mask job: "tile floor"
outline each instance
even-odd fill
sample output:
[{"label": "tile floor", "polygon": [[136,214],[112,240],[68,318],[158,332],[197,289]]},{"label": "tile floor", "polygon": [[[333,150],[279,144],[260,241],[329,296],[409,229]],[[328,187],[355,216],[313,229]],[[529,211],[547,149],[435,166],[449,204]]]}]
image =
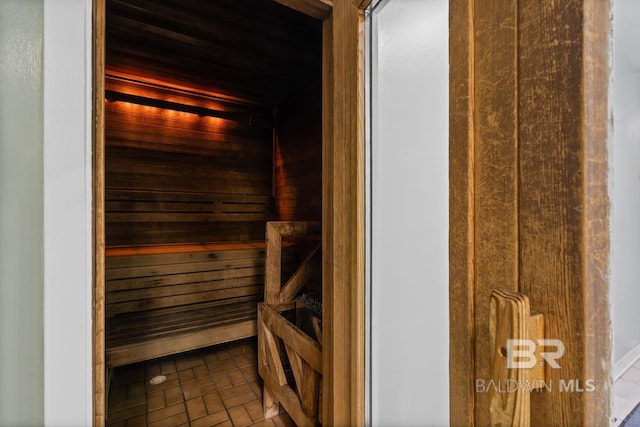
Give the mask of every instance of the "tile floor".
[{"label": "tile floor", "polygon": [[[180,427],[184,426],[201,427],[207,426],[230,427],[260,426],[273,427],[294,427],[294,423],[284,411],[278,416],[264,421],[262,413],[262,383],[257,372],[256,349],[256,339],[248,339],[169,357],[118,368],[113,376],[109,399],[107,427],[126,427],[151,426]],[[614,406],[615,426],[619,426],[628,413],[640,402],[640,359],[614,383]],[[149,379],[161,374],[167,378],[163,384],[151,385]]]},{"label": "tile floor", "polygon": [[613,387],[614,397],[614,408],[615,426],[619,426],[624,419],[640,401],[640,360],[638,360],[615,382]]},{"label": "tile floor", "polygon": [[[215,426],[223,427],[230,426],[238,427],[251,426],[286,427],[296,426],[285,412],[269,420],[263,420],[262,403],[262,382],[257,372],[256,349],[256,339],[248,339],[187,353],[118,368],[115,372],[111,385],[108,408],[107,427],[159,426],[174,427],[190,426],[194,427]],[[158,375],[166,375],[166,382],[154,385],[150,384],[150,379]]]}]

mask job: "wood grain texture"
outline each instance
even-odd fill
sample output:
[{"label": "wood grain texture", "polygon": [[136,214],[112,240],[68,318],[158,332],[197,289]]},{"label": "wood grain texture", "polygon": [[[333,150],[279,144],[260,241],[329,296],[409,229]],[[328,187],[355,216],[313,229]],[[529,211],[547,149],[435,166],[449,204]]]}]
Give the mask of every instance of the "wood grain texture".
[{"label": "wood grain texture", "polygon": [[[451,364],[457,368],[451,375],[452,425],[486,425],[488,418],[487,396],[474,392],[473,381],[486,372],[485,321],[486,293],[500,284],[510,290],[515,282],[519,291],[530,297],[531,308],[545,315],[545,338],[561,339],[567,348],[559,369],[546,368],[545,379],[554,388],[531,395],[531,425],[607,425],[609,409],[609,328],[607,295],[608,213],[606,163],[609,2],[577,0],[565,2],[450,2],[451,61],[450,86],[451,153],[450,196]],[[595,390],[584,392],[587,380],[595,380]],[[561,381],[573,383],[574,389],[561,391]]]},{"label": "wood grain texture", "polygon": [[105,32],[105,0],[94,0],[93,5],[93,50],[92,65],[93,111],[92,136],[93,140],[92,169],[93,190],[92,195],[93,204],[92,225],[93,272],[92,291],[93,308],[92,315],[93,334],[92,357],[93,379],[93,424],[98,427],[103,426],[106,420],[108,396],[108,381],[106,369],[105,350],[105,303],[104,254],[105,248],[104,191],[105,187],[104,176],[104,160],[105,152],[104,129],[105,114],[104,109]]},{"label": "wood grain texture", "polygon": [[323,301],[324,343],[323,351],[325,375],[323,382],[323,423],[330,425],[363,425],[364,421],[364,259],[364,121],[363,12],[350,0],[334,1],[332,17],[325,20],[324,107],[325,124],[324,155],[323,243],[324,277]]},{"label": "wood grain texture", "polygon": [[473,77],[474,57],[473,2],[450,0],[449,5],[450,26],[449,53],[450,66],[449,71],[449,133],[450,137],[449,176],[449,301],[450,342],[449,351],[450,368],[450,425],[455,426],[472,426],[474,421],[474,378],[475,374],[474,315],[474,259],[475,253],[474,212],[474,126],[473,117],[475,81]]},{"label": "wood grain texture", "polygon": [[[272,132],[270,124],[248,123],[231,125],[224,120],[146,106],[119,102],[107,102],[105,122],[105,182],[108,199],[106,205],[106,244],[111,246],[124,245],[214,241],[247,241],[264,239],[264,223],[276,215],[272,208]],[[200,94],[158,85],[148,85],[119,78],[108,77],[107,88],[113,86],[125,93],[142,93],[146,96],[159,96],[193,105],[202,105],[207,102],[219,103],[227,109],[227,104]],[[264,116],[265,110],[235,103],[234,111]],[[263,206],[251,205],[252,201],[260,201]],[[228,195],[228,199],[220,198],[222,193]]]},{"label": "wood grain texture", "polygon": [[[487,318],[491,291],[497,289],[516,291],[518,286],[518,272],[517,175],[518,144],[517,137],[516,59],[517,49],[517,11],[515,2],[490,2],[478,0],[474,7],[473,37],[476,48],[473,64],[473,88],[474,188],[475,252],[474,279],[479,286],[474,287],[475,349],[475,379],[490,378],[488,369],[491,365],[491,353],[488,344],[489,335]],[[475,425],[485,425],[489,423],[488,413],[490,394],[480,392],[476,397]]]},{"label": "wood grain texture", "polygon": [[[106,332],[106,363],[112,367],[251,336],[257,334],[256,319],[257,303],[262,300],[263,292],[265,256],[264,246],[237,244],[233,247],[226,245],[173,245],[179,252],[154,251],[146,252],[138,247],[129,252],[123,248],[110,250],[106,262],[106,294],[105,298]],[[289,274],[299,261],[292,254],[293,247],[288,246],[282,249],[283,272]]]},{"label": "wood grain texture", "polygon": [[277,2],[305,14],[318,19],[325,19],[331,12],[332,4],[333,4],[332,0],[274,0]]},{"label": "wood grain texture", "polygon": [[[316,19],[273,1],[253,0],[218,0],[214,2],[198,0],[166,0],[160,3],[148,0],[108,0],[106,13],[107,25],[107,38],[106,52],[113,71],[150,79],[161,79],[175,85],[195,88],[216,93],[230,100],[239,100],[274,107],[287,98],[291,90],[306,85],[309,74],[320,68],[320,53],[321,23]],[[289,6],[304,5],[311,10],[326,11],[328,4],[307,0],[287,0]],[[309,43],[316,43],[316,47],[309,47]]]},{"label": "wood grain texture", "polygon": [[[567,1],[561,6],[553,2],[519,3],[521,52],[519,58],[520,169],[521,173],[520,206],[520,228],[521,290],[531,298],[532,307],[545,314],[546,336],[562,340],[566,349],[560,370],[547,368],[547,375],[551,384],[559,384],[561,380],[578,380],[583,386],[587,380],[585,368],[589,363],[585,337],[592,336],[587,319],[596,313],[587,312],[592,291],[586,272],[589,256],[585,246],[587,236],[585,162],[586,153],[585,128],[585,109],[586,105],[584,73],[585,1]],[[587,393],[576,391],[563,394],[557,386],[553,391],[532,396],[532,424],[537,425],[559,425],[569,419],[578,424],[587,425]],[[608,422],[607,411],[603,411],[598,426]],[[602,179],[606,188],[606,174],[592,179]]]},{"label": "wood grain texture", "polygon": [[322,104],[320,74],[316,86],[310,86],[278,108],[277,135],[275,146],[274,182],[278,220],[288,221],[297,220],[305,220],[319,221],[322,217]]},{"label": "wood grain texture", "polygon": [[609,114],[607,102],[609,91],[611,32],[611,3],[606,1],[588,0],[584,2],[583,35],[583,51],[584,55],[583,74],[584,111],[583,130],[585,148],[584,163],[584,219],[585,235],[584,239],[585,263],[584,273],[585,311],[588,315],[585,321],[585,354],[589,355],[585,361],[584,377],[598,380],[596,391],[585,395],[584,418],[586,423],[593,425],[606,422],[612,415],[612,395],[611,372],[612,361],[611,322],[609,308],[609,273],[610,235],[609,226],[610,204],[608,192],[608,163]]}]

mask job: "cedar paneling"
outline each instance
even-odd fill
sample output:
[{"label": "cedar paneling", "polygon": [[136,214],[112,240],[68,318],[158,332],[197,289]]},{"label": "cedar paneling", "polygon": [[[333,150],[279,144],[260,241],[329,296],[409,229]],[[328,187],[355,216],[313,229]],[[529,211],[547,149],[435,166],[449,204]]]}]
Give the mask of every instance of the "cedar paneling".
[{"label": "cedar paneling", "polygon": [[[239,122],[117,101],[106,100],[105,105],[105,120],[106,240],[107,246],[218,241],[247,241],[264,239],[264,224],[271,216],[270,202],[260,207],[259,212],[233,213],[206,211],[222,195],[237,195],[263,201],[272,199],[273,154],[272,125],[265,118],[267,113],[262,109],[234,104],[234,112],[246,113],[246,117],[258,117],[263,120]],[[153,96],[190,105],[202,106],[208,99],[202,95],[159,87],[153,89],[119,78],[107,77],[105,89],[128,93],[140,94],[142,90],[145,97]],[[128,204],[114,196],[124,191],[143,192],[159,195],[148,202],[137,200]],[[143,222],[138,211],[145,208],[145,203],[158,204]],[[217,109],[228,109],[230,105],[223,103],[213,105]],[[180,200],[180,194],[187,194],[188,200]],[[211,205],[203,204],[210,197]]]},{"label": "cedar paneling", "polygon": [[275,187],[277,216],[279,220],[287,221],[298,220],[308,220],[319,221],[322,217],[322,103],[321,92],[319,84],[316,89],[298,94],[282,106],[279,111],[275,149]]},{"label": "cedar paneling", "polygon": [[109,70],[156,80],[159,76],[172,84],[199,88],[232,98],[250,101],[273,107],[288,98],[291,88],[305,86],[310,76],[319,76],[321,52],[321,21],[271,1],[257,0],[164,0],[160,2],[149,0],[108,0],[106,6],[107,30],[106,55],[112,59]]}]

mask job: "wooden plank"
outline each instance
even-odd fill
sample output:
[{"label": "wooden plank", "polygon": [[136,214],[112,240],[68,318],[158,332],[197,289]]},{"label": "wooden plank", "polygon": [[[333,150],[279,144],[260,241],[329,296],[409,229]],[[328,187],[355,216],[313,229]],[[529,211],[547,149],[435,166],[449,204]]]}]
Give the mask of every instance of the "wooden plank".
[{"label": "wooden plank", "polygon": [[107,319],[109,340],[128,339],[135,341],[137,336],[143,338],[148,334],[163,332],[171,333],[175,330],[179,330],[184,325],[206,326],[221,321],[226,321],[234,318],[255,317],[257,312],[257,303],[260,298],[252,297],[243,300],[237,299],[235,303],[230,304],[224,301],[220,301],[216,304],[203,302],[186,307],[180,307],[132,313]]},{"label": "wooden plank", "polygon": [[533,307],[544,314],[546,337],[562,340],[566,349],[560,369],[547,369],[551,385],[574,379],[584,386],[587,380],[595,381],[593,393],[563,392],[557,388],[551,391],[532,395],[532,425],[555,425],[571,420],[578,425],[605,425],[609,423],[609,341],[606,265],[608,250],[606,199],[607,178],[606,135],[608,126],[607,107],[609,14],[607,2],[569,0],[560,5],[550,1],[531,3],[519,2],[519,39],[522,46],[519,57],[520,199],[520,290],[529,296]]},{"label": "wooden plank", "polygon": [[611,380],[612,354],[610,307],[609,293],[610,289],[610,236],[609,222],[610,208],[608,192],[609,179],[608,144],[611,140],[608,104],[612,103],[609,97],[611,93],[609,84],[612,37],[611,2],[584,1],[583,22],[583,61],[582,78],[584,99],[582,129],[584,137],[584,270],[584,309],[587,313],[585,324],[584,346],[587,357],[584,363],[584,377],[596,380],[596,389],[584,397],[584,422],[588,425],[603,424],[611,415],[611,401],[613,396]]},{"label": "wooden plank", "polygon": [[[258,339],[258,372],[260,373],[263,369],[269,372],[270,357],[273,358],[269,354],[270,350],[268,346],[267,335],[271,333],[266,330],[260,310],[258,310],[257,317]],[[280,410],[279,402],[277,398],[266,385],[263,385],[263,394],[262,398],[263,402],[263,413],[264,419],[269,419],[279,414]],[[279,385],[280,380],[276,380],[276,384]]]},{"label": "wooden plank", "polygon": [[[530,399],[530,390],[526,388],[527,369],[510,369],[507,359],[509,349],[507,345],[508,340],[513,339],[523,340],[529,338],[528,324],[530,313],[529,301],[527,297],[516,292],[494,289],[490,295],[489,326],[489,347],[491,356],[489,378],[497,386],[489,390],[489,402],[490,426],[529,427],[531,414]],[[517,384],[517,387],[510,388],[509,384]],[[505,388],[513,391],[504,393]]]},{"label": "wooden plank", "polygon": [[264,366],[262,366],[259,371],[260,375],[263,379],[265,386],[265,390],[270,390],[283,405],[298,427],[308,426],[311,427],[316,425],[317,420],[309,419],[302,410],[298,396],[290,386],[286,385],[280,386],[277,380],[268,368]]},{"label": "wooden plank", "polygon": [[92,90],[93,110],[92,133],[93,146],[92,155],[92,201],[93,205],[92,222],[92,251],[93,255],[92,260],[92,298],[93,302],[92,319],[92,343],[93,425],[100,426],[105,424],[107,412],[108,394],[108,386],[105,351],[105,301],[104,258],[105,245],[104,196],[105,191],[104,168],[105,149],[104,128],[105,115],[104,106],[105,32],[105,0],[95,0],[92,4],[92,26],[93,30],[92,39]]},{"label": "wooden plank", "polygon": [[107,230],[107,245],[112,246],[139,245],[144,244],[178,244],[190,242],[203,243],[214,241],[224,242],[253,241],[264,239],[264,221],[248,222],[230,222],[219,221],[215,222],[203,223],[194,228],[194,223],[135,223],[135,227],[128,223],[120,223],[112,224]]},{"label": "wooden plank", "polygon": [[333,2],[330,0],[275,0],[276,2],[317,19],[322,20],[326,18],[331,12]]},{"label": "wooden plank", "polygon": [[280,293],[279,302],[282,303],[292,301],[300,290],[309,279],[313,275],[321,268],[320,263],[321,244],[318,244],[307,257],[293,275],[282,288]]},{"label": "wooden plank", "polygon": [[328,255],[324,257],[323,316],[324,328],[323,353],[325,374],[323,378],[323,422],[328,425],[364,425],[364,352],[365,348],[364,337],[365,326],[364,303],[364,188],[364,50],[363,11],[351,0],[335,0],[331,17],[325,20],[323,28],[324,64],[324,79],[323,114],[332,116],[324,120],[323,131],[331,136],[324,136],[323,223],[323,252]]},{"label": "wooden plank", "polygon": [[[112,268],[197,262],[216,260],[251,259],[255,258],[264,259],[266,255],[266,246],[264,240],[255,242],[213,242],[198,244],[155,245],[112,247],[106,249],[106,268]],[[285,262],[292,262],[296,257],[297,249],[285,242],[286,246],[282,248]]]},{"label": "wooden plank", "polygon": [[272,223],[267,223],[266,232],[267,252],[265,262],[265,302],[271,304],[279,302],[279,298],[281,282],[281,236],[277,227]]},{"label": "wooden plank", "polygon": [[188,351],[207,346],[255,336],[257,331],[255,320],[239,323],[235,323],[222,327],[217,327],[202,331],[159,339],[124,347],[114,348],[108,348],[106,352],[106,362],[108,366],[114,367],[182,352]]},{"label": "wooden plank", "polygon": [[317,371],[322,374],[323,370],[322,359],[322,348],[318,343],[310,338],[302,331],[283,317],[266,303],[259,303],[258,308],[265,325],[272,333],[282,339],[284,343],[288,345]]},{"label": "wooden plank", "polygon": [[[226,259],[201,262],[193,262],[173,264],[111,268],[106,271],[106,278],[108,281],[118,279],[130,279],[142,277],[153,277],[167,275],[205,273],[215,271],[226,271],[232,268],[254,267],[253,274],[260,274],[264,271],[262,258],[247,258],[245,259]],[[210,278],[199,278],[194,280],[210,280]],[[187,275],[184,278],[178,277],[186,281]]]},{"label": "wooden plank", "polygon": [[318,373],[314,370],[289,346],[285,344],[285,348],[295,380],[297,392],[301,403],[301,407],[305,415],[311,418],[317,418],[318,414],[319,397],[318,390],[319,378]]},{"label": "wooden plank", "polygon": [[206,301],[218,301],[221,303],[231,303],[235,298],[254,296],[262,296],[263,285],[250,286],[236,287],[203,292],[178,295],[174,294],[169,296],[163,297],[159,296],[154,298],[135,300],[129,300],[118,302],[114,302],[108,301],[106,307],[106,315],[111,316],[123,313],[143,311],[166,307],[173,307],[191,304]]},{"label": "wooden plank", "polygon": [[265,204],[272,203],[272,195],[246,194],[210,193],[189,193],[181,192],[159,191],[150,192],[146,191],[126,190],[108,189],[106,192],[106,201],[137,201],[160,202],[200,202],[229,203],[240,204],[244,203],[253,204]]},{"label": "wooden plank", "polygon": [[262,276],[250,276],[237,279],[179,284],[168,286],[115,291],[108,291],[106,296],[108,304],[114,304],[122,302],[167,297],[175,295],[179,295],[198,294],[204,292],[218,291],[226,289],[239,288],[243,288],[247,286],[260,286],[260,292],[262,292],[263,280]]},{"label": "wooden plank", "polygon": [[221,325],[226,325],[243,321],[256,319],[256,299],[217,306],[210,306],[203,308],[196,307],[192,309],[183,307],[181,311],[160,315],[161,310],[146,317],[137,315],[123,316],[108,322],[108,330],[107,339],[108,347],[118,347],[135,344],[140,342],[173,336]]},{"label": "wooden plank", "polygon": [[[518,291],[518,220],[517,216],[518,196],[518,151],[516,79],[517,74],[516,65],[518,16],[515,1],[488,2],[481,0],[476,0],[473,10],[473,32],[475,51],[473,55],[473,116],[474,208],[473,215],[475,223],[474,278],[476,284],[474,288],[475,348],[475,372],[473,378],[488,379],[492,353],[489,347],[489,331],[487,322],[491,289]],[[475,399],[475,425],[488,425],[489,421],[490,393],[477,393]]]},{"label": "wooden plank", "polygon": [[106,215],[106,220],[111,223],[124,222],[129,223],[146,222],[198,222],[221,221],[268,221],[273,215],[269,213],[205,213],[199,212],[195,213],[191,212],[147,212],[108,212]]}]

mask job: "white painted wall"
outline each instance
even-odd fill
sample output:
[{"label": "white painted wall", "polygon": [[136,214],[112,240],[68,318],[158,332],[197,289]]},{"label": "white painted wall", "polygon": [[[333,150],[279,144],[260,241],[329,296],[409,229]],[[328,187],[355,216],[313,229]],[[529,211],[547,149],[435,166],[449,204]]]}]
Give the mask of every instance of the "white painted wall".
[{"label": "white painted wall", "polygon": [[44,0],[44,274],[45,368],[44,387],[45,421],[47,426],[87,426],[92,424],[92,356],[91,309],[92,286],[91,263],[92,256],[91,235],[91,166],[92,162],[91,115],[91,49],[92,43],[91,20],[92,8],[90,0]]},{"label": "white painted wall", "polygon": [[0,0],[0,426],[88,426],[92,423],[91,348],[91,202],[90,71],[91,9],[90,0]]},{"label": "white painted wall", "polygon": [[43,418],[43,250],[43,175],[42,168],[43,128],[42,92],[43,0],[1,0],[0,5],[0,426],[41,425]]},{"label": "white painted wall", "polygon": [[612,187],[611,196],[611,289],[614,354],[614,376],[620,375],[631,364],[640,357],[640,311],[637,306],[640,299],[640,84],[640,52],[637,45],[640,34],[640,2],[633,0],[613,0],[614,25],[614,48],[613,67],[614,71],[613,108],[613,138],[610,144],[610,158]]},{"label": "white painted wall", "polygon": [[449,407],[448,232],[448,0],[390,0],[374,11],[372,22],[372,64],[371,207],[371,359],[372,365],[370,389],[372,426],[449,425]]}]

